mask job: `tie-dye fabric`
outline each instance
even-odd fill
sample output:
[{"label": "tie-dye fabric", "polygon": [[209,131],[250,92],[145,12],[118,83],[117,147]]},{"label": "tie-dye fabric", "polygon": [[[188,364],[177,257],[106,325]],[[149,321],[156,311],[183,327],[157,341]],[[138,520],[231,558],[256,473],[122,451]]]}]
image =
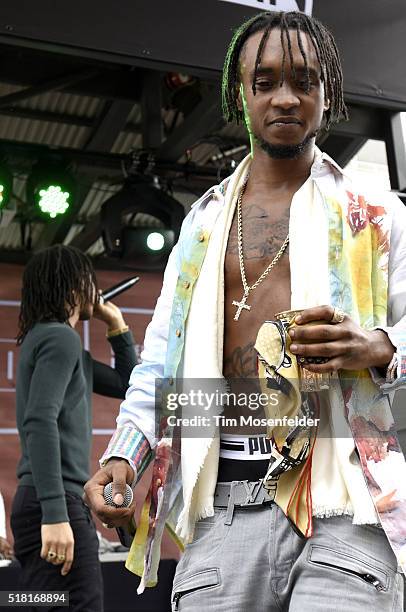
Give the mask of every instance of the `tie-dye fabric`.
[{"label": "tie-dye fabric", "polygon": [[[322,198],[329,225],[329,282],[332,305],[342,308],[361,325],[370,328],[375,326],[386,327],[388,276],[388,260],[390,241],[391,209],[381,202],[371,202],[363,195],[353,192],[340,170],[333,161],[320,156],[312,169],[312,177]],[[405,499],[399,486],[391,488],[393,468],[400,466],[397,483],[406,481],[405,463],[394,432],[389,405],[379,388],[371,379],[369,372],[356,372],[342,379],[340,388],[332,391],[332,401],[347,417],[354,436],[366,481],[380,518],[400,562],[402,558],[406,525]],[[165,414],[160,424],[153,469],[153,478],[126,566],[131,571],[143,577],[139,589],[156,584],[162,533],[165,525],[173,535],[179,515],[183,508],[180,462],[180,439],[176,431],[167,427]],[[218,187],[213,188],[199,200],[185,223],[176,258],[178,277],[172,303],[170,319],[165,321],[165,330],[168,324],[169,333],[166,345],[166,364],[162,375],[169,383],[181,376],[185,326],[194,285],[199,275],[215,220],[210,224],[196,221],[203,218],[206,203],[216,199],[220,211],[227,181]],[[125,401],[120,415],[122,424],[135,423],[128,429],[144,431],[152,419],[148,415],[142,423],[143,407],[154,393],[149,381],[158,375],[147,362],[138,366],[136,391],[130,409]],[[166,333],[158,320],[155,335],[150,338],[150,347],[154,339],[162,351],[161,334]],[[102,462],[115,453],[114,435],[108,451],[102,458]],[[378,451],[368,443],[373,434],[379,437]],[[131,446],[138,452],[142,441],[137,439]],[[122,438],[120,427],[115,435]],[[147,465],[147,458],[143,455],[143,465]],[[175,536],[180,547],[184,543]],[[172,262],[171,275],[175,271]],[[154,354],[157,361],[161,358]]]},{"label": "tie-dye fabric", "polygon": [[[329,269],[331,304],[345,311],[356,322],[366,330],[385,326],[387,318],[388,270],[391,218],[383,206],[369,203],[364,196],[346,190],[342,201],[329,197],[324,197],[324,206],[329,222]],[[381,392],[373,381],[369,371],[344,371],[330,380],[329,402],[332,410],[344,412],[352,433],[367,486],[380,520],[402,569],[406,570],[406,485],[406,464],[396,435],[388,397]],[[312,509],[310,488],[311,450],[317,428],[303,429],[288,446],[290,458],[299,458],[298,465],[287,463],[285,451],[280,469],[278,450],[286,444],[287,436],[292,437],[292,432],[287,427],[276,427],[270,432],[274,445],[273,456],[266,478],[278,478],[275,500],[306,537],[312,535]],[[285,350],[285,359],[275,360],[274,354],[280,334],[275,331],[278,322],[268,322],[263,324],[258,334],[256,348],[259,354],[259,367],[261,382],[265,391],[270,376],[283,377],[290,382],[290,393],[283,404],[279,401],[275,414],[266,412],[268,417],[302,416],[304,404],[311,399],[298,391],[300,377],[295,358],[288,352],[289,338]]]},{"label": "tie-dye fabric", "polygon": [[[355,194],[348,190],[343,204],[331,198],[325,198],[329,221],[329,265],[331,300],[332,305],[341,308],[364,328],[385,327],[387,323],[388,269],[390,241],[391,216],[379,202],[370,202],[361,194]],[[388,396],[383,394],[372,380],[369,370],[354,372],[342,371],[340,377],[341,389],[337,392],[336,403],[341,403],[342,395],[345,413],[352,432],[366,483],[382,525],[403,572],[406,573],[406,471],[406,463],[396,434]]]}]

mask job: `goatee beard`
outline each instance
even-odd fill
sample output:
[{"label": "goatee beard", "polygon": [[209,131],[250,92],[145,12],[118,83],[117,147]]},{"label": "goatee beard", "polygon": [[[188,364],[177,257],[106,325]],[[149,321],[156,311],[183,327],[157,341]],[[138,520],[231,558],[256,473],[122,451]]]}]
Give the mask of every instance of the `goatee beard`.
[{"label": "goatee beard", "polygon": [[260,138],[256,139],[262,150],[268,154],[272,159],[297,159],[304,153],[317,133],[315,132],[310,134],[301,142],[297,144],[277,145],[270,143]]}]

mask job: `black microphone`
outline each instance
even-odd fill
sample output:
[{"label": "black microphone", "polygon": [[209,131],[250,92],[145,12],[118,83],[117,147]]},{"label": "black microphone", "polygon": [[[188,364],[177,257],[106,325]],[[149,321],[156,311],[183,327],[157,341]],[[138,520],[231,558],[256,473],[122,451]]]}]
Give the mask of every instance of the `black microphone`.
[{"label": "black microphone", "polygon": [[123,292],[127,290],[139,281],[141,279],[138,277],[130,277],[111,287],[103,291],[99,297],[99,302],[102,304],[110,300]]}]

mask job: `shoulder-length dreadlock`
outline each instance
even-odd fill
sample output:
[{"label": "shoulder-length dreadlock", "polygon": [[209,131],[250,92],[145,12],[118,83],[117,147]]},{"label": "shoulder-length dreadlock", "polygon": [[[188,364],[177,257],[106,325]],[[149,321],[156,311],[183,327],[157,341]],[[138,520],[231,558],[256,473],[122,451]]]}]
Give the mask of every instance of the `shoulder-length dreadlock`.
[{"label": "shoulder-length dreadlock", "polygon": [[[92,264],[89,258],[76,248],[60,245],[55,245],[40,251],[31,258],[24,271],[23,280],[21,306],[19,318],[19,332],[17,336],[17,344],[21,344],[27,333],[37,322],[50,321],[67,322],[76,306],[83,306],[95,299],[94,286],[97,292],[96,278]],[[80,299],[79,305],[75,300]]]},{"label": "shoulder-length dreadlock", "polygon": [[296,33],[297,42],[303,58],[305,68],[307,72],[307,91],[309,91],[310,83],[307,58],[301,40],[301,33],[307,34],[312,41],[321,70],[321,80],[324,82],[327,96],[330,101],[330,106],[325,115],[327,130],[332,124],[344,119],[349,119],[344,101],[342,72],[339,54],[333,37],[329,30],[319,21],[302,13],[296,12],[263,12],[251,18],[244,23],[235,31],[227,52],[223,69],[222,94],[223,113],[227,121],[235,121],[239,123],[243,118],[243,112],[238,109],[237,98],[240,80],[239,65],[241,53],[248,38],[255,33],[263,31],[263,35],[259,44],[255,65],[252,87],[253,94],[256,95],[256,81],[257,71],[261,62],[263,50],[272,28],[280,28],[283,52],[281,74],[281,85],[284,80],[286,57],[284,38],[287,42],[287,47],[293,78],[295,78],[291,45],[292,31]]}]

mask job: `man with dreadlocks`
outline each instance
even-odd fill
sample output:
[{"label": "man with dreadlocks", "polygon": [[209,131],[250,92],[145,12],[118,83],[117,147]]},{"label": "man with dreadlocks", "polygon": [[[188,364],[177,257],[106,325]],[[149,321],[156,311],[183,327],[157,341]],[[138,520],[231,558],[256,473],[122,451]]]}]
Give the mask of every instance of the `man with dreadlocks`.
[{"label": "man with dreadlocks", "polygon": [[[70,609],[79,612],[100,612],[103,608],[103,588],[98,554],[99,542],[89,509],[82,500],[84,484],[88,478],[92,430],[91,391],[116,398],[124,398],[130,374],[136,362],[133,338],[118,307],[109,302],[99,304],[95,274],[89,258],[78,250],[69,246],[55,245],[34,255],[24,270],[18,340],[21,346],[16,385],[17,424],[20,437],[22,454],[17,471],[19,482],[12,509],[11,524],[15,541],[15,554],[22,567],[22,588],[29,590],[70,591]],[[93,315],[107,325],[107,336],[115,355],[115,369],[92,359],[90,353],[84,350],[75,327],[80,320],[89,320]]]},{"label": "man with dreadlocks", "polygon": [[[402,610],[402,578],[397,566],[406,567],[406,464],[394,431],[386,390],[404,383],[406,376],[406,261],[405,208],[392,193],[367,197],[314,142],[319,131],[346,117],[339,55],[331,33],[318,21],[301,13],[262,12],[242,25],[234,34],[225,62],[222,86],[225,118],[246,123],[252,150],[230,177],[204,194],[187,217],[165,273],[162,291],[145,338],[143,362],[134,369],[113,437],[101,461],[101,469],[85,486],[86,497],[99,517],[113,526],[128,523],[134,510],[105,507],[102,487],[113,480],[114,501],[121,503],[125,482],[136,482],[153,457],[152,480],[126,566],[142,578],[138,591],[156,584],[160,542],[165,523],[185,549],[175,575],[172,598],[173,610],[344,612],[362,611],[367,605],[383,611]],[[172,402],[189,381],[217,379],[220,391],[224,381],[254,377],[264,393],[277,389],[276,408],[270,395],[263,406],[267,419],[254,421],[260,431],[225,431],[223,416],[250,412],[250,403],[212,407],[215,393],[207,394],[194,413],[191,393],[173,419]],[[162,416],[155,431],[154,379],[163,379]],[[186,417],[207,415],[214,415],[191,436]]]}]

